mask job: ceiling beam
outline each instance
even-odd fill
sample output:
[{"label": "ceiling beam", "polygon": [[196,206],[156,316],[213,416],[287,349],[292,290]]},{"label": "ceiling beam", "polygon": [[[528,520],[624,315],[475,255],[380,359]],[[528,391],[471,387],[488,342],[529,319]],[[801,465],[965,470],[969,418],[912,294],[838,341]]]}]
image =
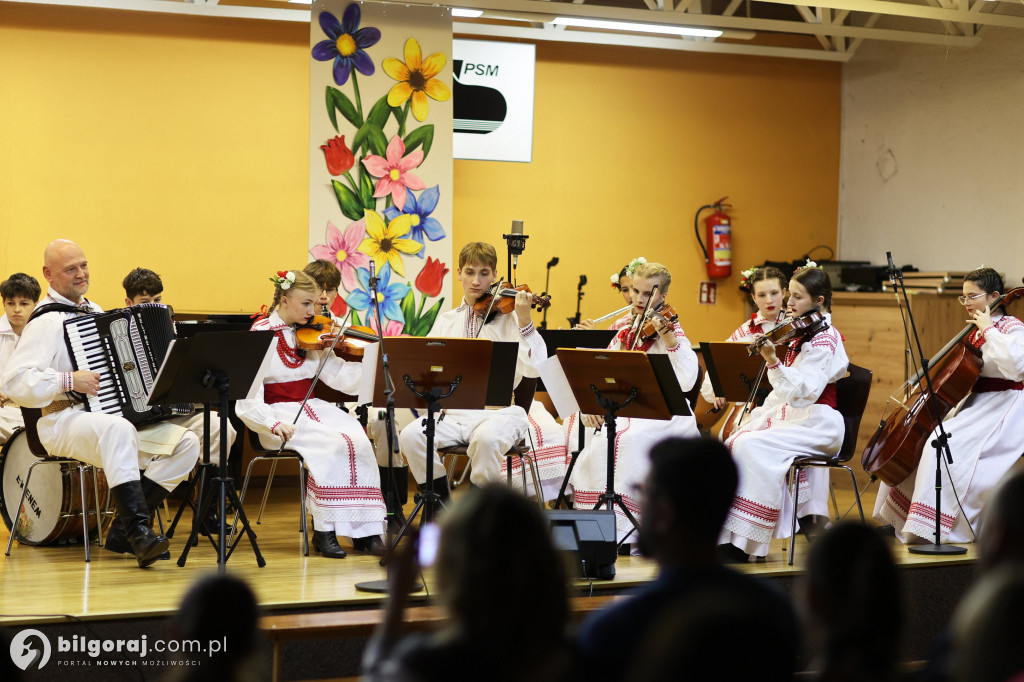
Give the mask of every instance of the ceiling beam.
[{"label": "ceiling beam", "polygon": [[669,38],[587,31],[551,31],[540,29],[453,21],[454,34],[562,42],[627,46],[710,53],[806,59],[840,62],[846,62],[852,57],[852,53],[840,53],[814,49],[790,48]]}]

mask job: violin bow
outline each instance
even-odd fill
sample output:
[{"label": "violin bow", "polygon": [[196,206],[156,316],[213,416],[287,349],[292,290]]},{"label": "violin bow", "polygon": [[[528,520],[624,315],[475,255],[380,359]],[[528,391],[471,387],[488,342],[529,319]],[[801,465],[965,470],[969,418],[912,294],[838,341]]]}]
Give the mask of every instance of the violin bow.
[{"label": "violin bow", "polygon": [[[333,354],[335,348],[338,342],[344,336],[344,331],[349,325],[353,309],[350,308],[342,324],[339,333],[335,337],[329,349],[324,353],[319,362],[318,367],[305,396],[301,403],[296,415],[292,422],[293,427],[297,423],[314,391],[316,385],[329,357]],[[277,454],[279,454],[285,449],[286,441],[283,440]]]},{"label": "violin bow", "polygon": [[639,317],[635,325],[635,331],[632,344],[628,350],[635,350],[644,325],[649,317],[653,300],[660,285],[654,284],[649,298],[642,313]]},{"label": "violin bow", "polygon": [[476,331],[474,338],[478,338],[481,332],[483,327],[491,313],[497,300],[502,282],[500,280],[487,289],[488,292],[494,291],[491,294],[491,301],[485,313],[482,317],[480,326]]}]

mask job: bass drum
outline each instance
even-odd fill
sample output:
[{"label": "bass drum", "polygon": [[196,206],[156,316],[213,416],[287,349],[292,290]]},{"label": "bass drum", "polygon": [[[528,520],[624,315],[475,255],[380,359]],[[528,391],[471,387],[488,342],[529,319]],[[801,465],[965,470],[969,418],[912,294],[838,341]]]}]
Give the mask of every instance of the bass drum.
[{"label": "bass drum", "polygon": [[[82,518],[79,514],[83,508],[77,476],[73,474],[78,468],[71,465],[44,464],[33,469],[30,487],[16,537],[19,542],[29,545],[45,545],[53,543],[82,540]],[[24,429],[15,432],[0,451],[0,513],[8,530],[12,533],[29,465],[39,460],[30,450]],[[107,484],[101,470],[97,470],[101,509],[105,507],[108,496]],[[94,489],[91,477],[86,475],[87,509],[94,508]],[[95,532],[96,526],[95,516],[89,516],[89,533]]]}]

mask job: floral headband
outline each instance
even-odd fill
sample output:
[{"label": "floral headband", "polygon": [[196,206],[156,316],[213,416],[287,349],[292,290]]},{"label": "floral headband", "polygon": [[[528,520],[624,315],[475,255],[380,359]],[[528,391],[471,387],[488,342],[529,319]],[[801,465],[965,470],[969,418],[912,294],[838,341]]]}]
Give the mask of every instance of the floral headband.
[{"label": "floral headband", "polygon": [[282,290],[288,290],[296,280],[294,271],[277,271],[276,275],[270,278],[270,281],[274,283],[276,287]]},{"label": "floral headband", "polygon": [[814,261],[807,257],[805,264],[800,266],[795,269],[793,274],[795,275],[803,270],[812,268],[823,269]]},{"label": "floral headband", "polygon": [[632,260],[625,268],[625,274],[621,275],[621,271],[614,273],[610,277],[610,281],[613,288],[620,289],[620,284],[619,283],[621,276],[632,276],[632,275],[638,267],[647,263],[646,259],[642,256]]},{"label": "floral headband", "polygon": [[741,280],[739,284],[740,288],[750,290],[750,280],[753,276],[760,268],[755,266],[741,272]]}]

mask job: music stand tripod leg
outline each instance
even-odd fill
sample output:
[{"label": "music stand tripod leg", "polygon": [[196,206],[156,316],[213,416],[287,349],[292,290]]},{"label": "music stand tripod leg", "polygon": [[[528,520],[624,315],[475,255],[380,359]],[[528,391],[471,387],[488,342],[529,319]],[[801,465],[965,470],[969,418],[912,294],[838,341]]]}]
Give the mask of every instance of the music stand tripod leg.
[{"label": "music stand tripod leg", "polygon": [[410,377],[407,373],[402,379],[413,393],[427,402],[427,417],[424,426],[424,432],[426,436],[426,481],[425,490],[418,494],[416,504],[394,539],[391,549],[394,550],[419,513],[424,512],[420,524],[432,522],[436,509],[435,505],[445,507],[439,496],[433,489],[433,467],[436,415],[439,410],[439,401],[452,393],[461,381],[461,375],[457,376],[446,393],[441,395],[438,388],[422,392],[417,391]]},{"label": "music stand tripod leg", "polygon": [[578,414],[578,446],[576,450],[572,452],[559,492],[554,505],[553,509],[560,509],[563,502],[565,503],[567,509],[572,509],[565,494],[573,471],[577,461],[585,446],[585,435],[584,426],[582,420],[582,413]]},{"label": "music stand tripod leg", "polygon": [[615,467],[616,413],[636,399],[638,394],[634,386],[626,400],[621,404],[605,397],[595,386],[591,385],[591,389],[597,398],[598,403],[605,409],[605,420],[607,451],[606,474],[606,491],[600,496],[595,510],[604,505],[611,512],[617,505],[636,530],[639,531],[639,524],[634,516],[626,506],[620,494],[615,491],[614,476]]}]

